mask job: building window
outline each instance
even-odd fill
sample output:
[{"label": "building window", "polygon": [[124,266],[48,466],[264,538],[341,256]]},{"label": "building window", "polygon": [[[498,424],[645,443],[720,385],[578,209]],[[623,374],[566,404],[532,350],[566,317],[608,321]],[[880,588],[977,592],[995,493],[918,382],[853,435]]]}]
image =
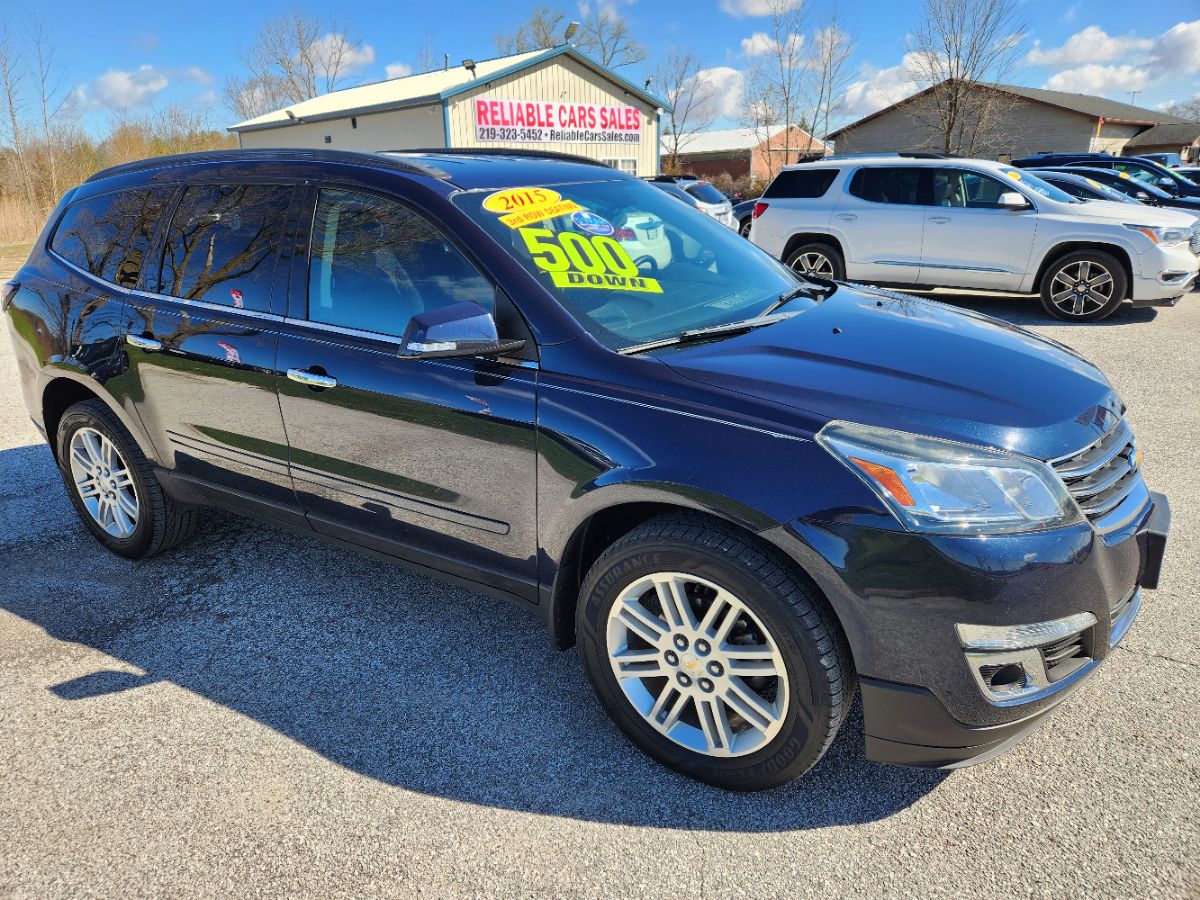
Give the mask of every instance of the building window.
[{"label": "building window", "polygon": [[605,164],[624,173],[637,176],[637,162],[636,158],[620,158],[618,159],[607,159],[601,161]]}]

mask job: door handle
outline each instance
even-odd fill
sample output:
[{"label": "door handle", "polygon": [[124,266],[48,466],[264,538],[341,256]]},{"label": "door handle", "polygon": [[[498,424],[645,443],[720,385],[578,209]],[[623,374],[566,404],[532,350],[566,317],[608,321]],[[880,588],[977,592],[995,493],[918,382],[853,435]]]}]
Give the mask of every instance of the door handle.
[{"label": "door handle", "polygon": [[328,389],[336,387],[338,383],[336,379],[332,377],[301,369],[289,369],[286,374],[289,379],[310,387],[322,389]]},{"label": "door handle", "polygon": [[161,350],[163,345],[159,340],[149,337],[132,334],[126,334],[126,342],[130,345],[149,352]]},{"label": "door handle", "polygon": [[834,217],[843,221],[853,221],[857,219],[857,214],[852,214],[845,213],[841,214],[838,214]]},{"label": "door handle", "polygon": [[951,217],[945,216],[932,216],[927,220],[936,224],[946,224],[951,222]]}]

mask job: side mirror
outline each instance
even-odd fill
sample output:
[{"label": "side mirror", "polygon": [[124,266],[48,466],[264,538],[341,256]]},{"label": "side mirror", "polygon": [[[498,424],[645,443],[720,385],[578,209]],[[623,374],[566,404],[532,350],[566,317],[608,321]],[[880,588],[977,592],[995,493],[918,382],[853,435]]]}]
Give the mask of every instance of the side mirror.
[{"label": "side mirror", "polygon": [[1143,191],[1137,191],[1134,195],[1134,199],[1135,199],[1141,202],[1149,202],[1151,198],[1149,194]]},{"label": "side mirror", "polygon": [[1162,177],[1157,180],[1158,186],[1173,195],[1178,193],[1178,188],[1176,183],[1173,179],[1166,177]]},{"label": "side mirror", "polygon": [[500,341],[493,316],[477,302],[465,301],[413,316],[404,332],[399,357],[408,359],[494,356],[517,352],[525,346],[525,340]]},{"label": "side mirror", "polygon": [[1030,205],[1028,201],[1021,193],[1013,191],[1007,191],[1000,194],[997,200],[997,206],[1004,209],[1015,210],[1027,209]]}]

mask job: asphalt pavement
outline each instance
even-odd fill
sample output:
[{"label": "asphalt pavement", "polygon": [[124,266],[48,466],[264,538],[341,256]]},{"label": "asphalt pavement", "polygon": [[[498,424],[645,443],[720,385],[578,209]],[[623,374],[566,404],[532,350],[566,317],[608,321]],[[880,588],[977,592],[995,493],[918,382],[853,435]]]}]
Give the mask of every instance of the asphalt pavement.
[{"label": "asphalt pavement", "polygon": [[1129,406],[1150,486],[1171,496],[1175,518],[1163,577],[1118,652],[1040,731],[997,761],[952,773],[889,768],[864,760],[857,712],[811,776],[776,792],[742,796],[699,785],[658,767],[627,743],[595,703],[573,652],[555,652],[537,620],[519,609],[247,519],[211,512],[190,544],[150,561],[132,563],[107,554],[77,524],[48,451],[25,415],[7,337],[0,348],[0,897],[29,898],[80,896],[316,896],[871,897],[1194,897],[1200,894],[1200,653],[1200,292],[1171,310],[1132,311],[1091,326],[1050,325],[1033,301],[951,297],[956,303],[1017,322],[1073,346],[1103,367]]}]

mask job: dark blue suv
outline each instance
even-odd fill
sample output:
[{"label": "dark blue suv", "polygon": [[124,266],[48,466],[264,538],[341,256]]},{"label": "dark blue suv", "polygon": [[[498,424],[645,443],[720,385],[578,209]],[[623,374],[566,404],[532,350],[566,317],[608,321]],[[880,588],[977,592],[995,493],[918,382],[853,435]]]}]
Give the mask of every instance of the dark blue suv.
[{"label": "dark blue suv", "polygon": [[1147,489],[1123,405],[1102,373],[1068,349],[1010,325],[913,297],[798,275],[726,228],[639,180],[587,160],[511,151],[378,153],[229,151],[146,161],[102,172],[66,195],[2,299],[30,417],[46,436],[81,522],[109,550],[135,560],[176,545],[195,527],[197,507],[216,506],[265,517],[328,541],[401,562],[535,611],[559,648],[575,644],[597,697],[634,744],[672,768],[715,784],[746,790],[774,787],[807,771],[829,746],[860,690],[869,758],[914,766],[955,766],[995,756],[1032,729],[1113,651],[1158,577],[1169,520],[1167,499]]}]

